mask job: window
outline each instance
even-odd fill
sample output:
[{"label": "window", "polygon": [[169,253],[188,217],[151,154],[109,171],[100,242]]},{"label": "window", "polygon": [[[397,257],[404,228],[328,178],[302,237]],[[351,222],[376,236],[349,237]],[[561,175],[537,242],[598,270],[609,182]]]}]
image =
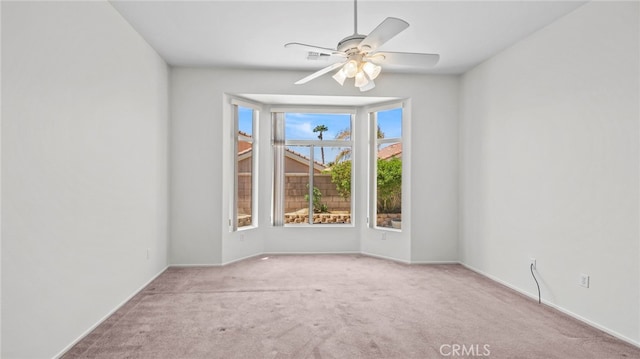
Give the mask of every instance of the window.
[{"label": "window", "polygon": [[274,225],[288,225],[295,226],[305,225],[350,224],[352,220],[351,168],[352,138],[351,134],[353,114],[335,110],[328,113],[292,112],[277,112],[273,114],[274,130],[274,204],[273,221]]},{"label": "window", "polygon": [[255,202],[256,198],[255,193],[255,153],[254,149],[256,148],[255,128],[258,111],[252,108],[242,106],[234,104],[234,132],[235,136],[234,145],[235,160],[234,161],[234,184],[233,215],[232,221],[234,230],[254,225],[256,220],[254,208],[256,208]]},{"label": "window", "polygon": [[370,113],[371,135],[371,163],[372,173],[370,182],[373,189],[373,195],[375,199],[371,202],[374,221],[369,221],[373,226],[379,228],[388,228],[401,229],[402,211],[402,121],[403,115],[402,108],[400,107]]}]

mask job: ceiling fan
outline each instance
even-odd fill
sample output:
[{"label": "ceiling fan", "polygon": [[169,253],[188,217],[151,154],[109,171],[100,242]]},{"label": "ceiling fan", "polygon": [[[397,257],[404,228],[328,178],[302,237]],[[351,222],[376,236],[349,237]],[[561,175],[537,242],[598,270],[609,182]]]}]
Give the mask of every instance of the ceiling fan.
[{"label": "ceiling fan", "polygon": [[339,41],[336,49],[322,47],[294,42],[285,44],[285,48],[298,48],[323,57],[329,56],[341,57],[342,61],[337,62],[299,80],[294,84],[303,84],[341,67],[332,77],[342,86],[347,78],[355,78],[355,86],[362,91],[368,91],[375,87],[374,79],[379,75],[382,69],[380,65],[393,64],[417,68],[429,68],[435,66],[440,58],[438,54],[377,51],[375,50],[410,26],[406,21],[392,17],[388,17],[384,20],[368,35],[362,35],[357,32],[357,0],[354,0],[354,33]]}]

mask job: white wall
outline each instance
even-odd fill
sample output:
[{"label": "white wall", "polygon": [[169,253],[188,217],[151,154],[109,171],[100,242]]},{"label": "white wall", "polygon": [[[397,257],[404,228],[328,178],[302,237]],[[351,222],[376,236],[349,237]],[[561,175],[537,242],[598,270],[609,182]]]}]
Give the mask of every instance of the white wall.
[{"label": "white wall", "polygon": [[[390,82],[383,85],[386,95],[409,98],[407,111],[405,111],[403,153],[404,166],[403,181],[410,188],[410,192],[403,191],[403,206],[410,209],[410,217],[403,216],[401,233],[373,230],[363,225],[361,235],[361,251],[368,254],[396,259],[406,262],[421,263],[456,262],[458,258],[457,226],[458,210],[457,204],[458,90],[458,79],[454,77],[434,76],[415,76],[395,75]],[[362,194],[359,204],[366,206],[366,195]],[[361,167],[360,172],[363,177],[366,172],[366,168]]]},{"label": "white wall", "polygon": [[[461,147],[460,204],[461,212],[460,229],[461,259],[463,263],[507,284],[537,297],[535,284],[529,272],[529,257],[536,257],[543,300],[620,336],[640,343],[640,326],[639,159],[639,78],[639,3],[592,2],[580,8],[510,48],[464,75],[462,83],[460,138]],[[590,289],[578,286],[580,272],[592,276]]]},{"label": "white wall", "polygon": [[[0,274],[0,278],[2,278],[2,210],[0,205]],[[1,334],[2,330],[1,326],[2,320],[2,287],[0,282],[0,357],[2,352],[2,336]],[[2,115],[0,112],[0,160],[2,157]],[[2,70],[1,72],[2,64],[2,46],[0,46],[0,84],[2,84]],[[2,38],[2,28],[1,24],[2,14],[2,7],[0,3],[0,38]],[[0,162],[0,188],[2,188],[2,172],[1,159]],[[2,103],[2,86],[0,86],[0,108]],[[0,203],[2,203],[2,191],[0,189]]]},{"label": "white wall", "polygon": [[49,358],[55,356],[167,266],[167,192],[168,68],[164,62],[107,2],[2,2],[2,340],[2,358]]},{"label": "white wall", "polygon": [[[331,96],[361,96],[360,92],[351,86],[340,87],[328,75],[300,87],[292,84],[307,73],[302,72],[231,70],[227,69],[175,68],[171,72],[171,251],[170,262],[174,264],[221,264],[250,255],[267,252],[365,252],[407,261],[457,260],[457,198],[456,193],[457,173],[457,102],[458,78],[451,76],[401,75],[384,74],[375,82],[379,85],[366,96],[412,98],[412,129],[409,141],[413,143],[413,153],[420,153],[412,161],[410,182],[421,184],[412,189],[426,198],[423,202],[413,202],[411,209],[420,219],[400,235],[392,234],[383,242],[379,234],[364,227],[365,208],[355,208],[361,216],[358,226],[351,228],[270,228],[271,180],[269,141],[270,137],[268,116],[261,117],[260,134],[268,146],[260,154],[262,169],[260,173],[260,230],[251,230],[230,234],[227,228],[229,187],[225,184],[224,150],[225,134],[223,97],[225,93],[238,94],[283,94]],[[417,248],[411,253],[411,246]]]}]

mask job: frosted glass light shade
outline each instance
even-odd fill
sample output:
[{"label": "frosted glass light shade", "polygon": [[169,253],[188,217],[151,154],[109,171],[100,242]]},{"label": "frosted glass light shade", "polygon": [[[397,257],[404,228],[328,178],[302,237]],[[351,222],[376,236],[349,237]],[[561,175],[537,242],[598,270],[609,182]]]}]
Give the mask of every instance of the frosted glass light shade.
[{"label": "frosted glass light shade", "polygon": [[359,88],[368,84],[369,82],[364,72],[360,71],[359,70],[355,76],[355,86]]},{"label": "frosted glass light shade", "polygon": [[369,91],[375,87],[375,84],[373,80],[371,80],[365,85],[364,85],[359,88],[361,92]]},{"label": "frosted glass light shade", "polygon": [[347,76],[345,72],[344,68],[342,68],[333,75],[332,78],[338,82],[341,86],[343,85]]},{"label": "frosted glass light shade", "polygon": [[351,60],[344,65],[343,70],[345,71],[345,75],[349,78],[353,78],[357,74],[358,70],[358,64],[355,60]]},{"label": "frosted glass light shade", "polygon": [[369,62],[365,62],[362,68],[363,70],[368,76],[372,81],[373,79],[377,78],[381,71],[381,66],[373,64],[374,63]]}]

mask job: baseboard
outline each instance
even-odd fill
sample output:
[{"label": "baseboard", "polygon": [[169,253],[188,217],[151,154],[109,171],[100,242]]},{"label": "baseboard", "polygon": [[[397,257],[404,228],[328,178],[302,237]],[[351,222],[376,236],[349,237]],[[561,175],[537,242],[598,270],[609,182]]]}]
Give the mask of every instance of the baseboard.
[{"label": "baseboard", "polygon": [[132,294],[124,300],[95,324],[87,330],[71,343],[52,358],[56,359],[60,358],[74,346],[88,335],[118,310],[139,293],[147,286],[153,281],[166,271],[169,267],[167,266],[140,287]]},{"label": "baseboard", "polygon": [[360,252],[356,251],[344,251],[340,252],[264,252],[258,255],[322,255],[341,254],[361,254]]},{"label": "baseboard", "polygon": [[263,253],[257,253],[259,254],[254,254],[247,256],[235,259],[225,262],[222,263],[221,266],[225,266],[228,265],[245,260],[246,260],[258,257],[264,255]]},{"label": "baseboard", "polygon": [[202,264],[185,264],[175,263],[173,264],[169,264],[168,267],[174,267],[178,268],[187,267],[219,267],[223,265],[224,264],[214,264],[210,263]]},{"label": "baseboard", "polygon": [[461,263],[458,261],[411,261],[410,264],[421,265],[430,265],[449,264],[453,264],[458,265]]},{"label": "baseboard", "polygon": [[[594,322],[575,313],[554,303],[544,299],[540,299],[542,303],[559,311],[567,315],[588,325],[613,336],[630,344],[640,348],[640,342],[634,340],[611,329]],[[470,270],[489,279],[507,287],[517,292],[538,301],[538,297],[536,294],[530,293],[499,278],[484,272],[476,268],[461,262],[459,262],[461,265]]]},{"label": "baseboard", "polygon": [[404,264],[411,264],[411,262],[407,260],[400,259],[398,258],[380,255],[366,252],[359,252],[359,254],[360,254],[371,257],[376,258],[388,260],[401,263]]}]

